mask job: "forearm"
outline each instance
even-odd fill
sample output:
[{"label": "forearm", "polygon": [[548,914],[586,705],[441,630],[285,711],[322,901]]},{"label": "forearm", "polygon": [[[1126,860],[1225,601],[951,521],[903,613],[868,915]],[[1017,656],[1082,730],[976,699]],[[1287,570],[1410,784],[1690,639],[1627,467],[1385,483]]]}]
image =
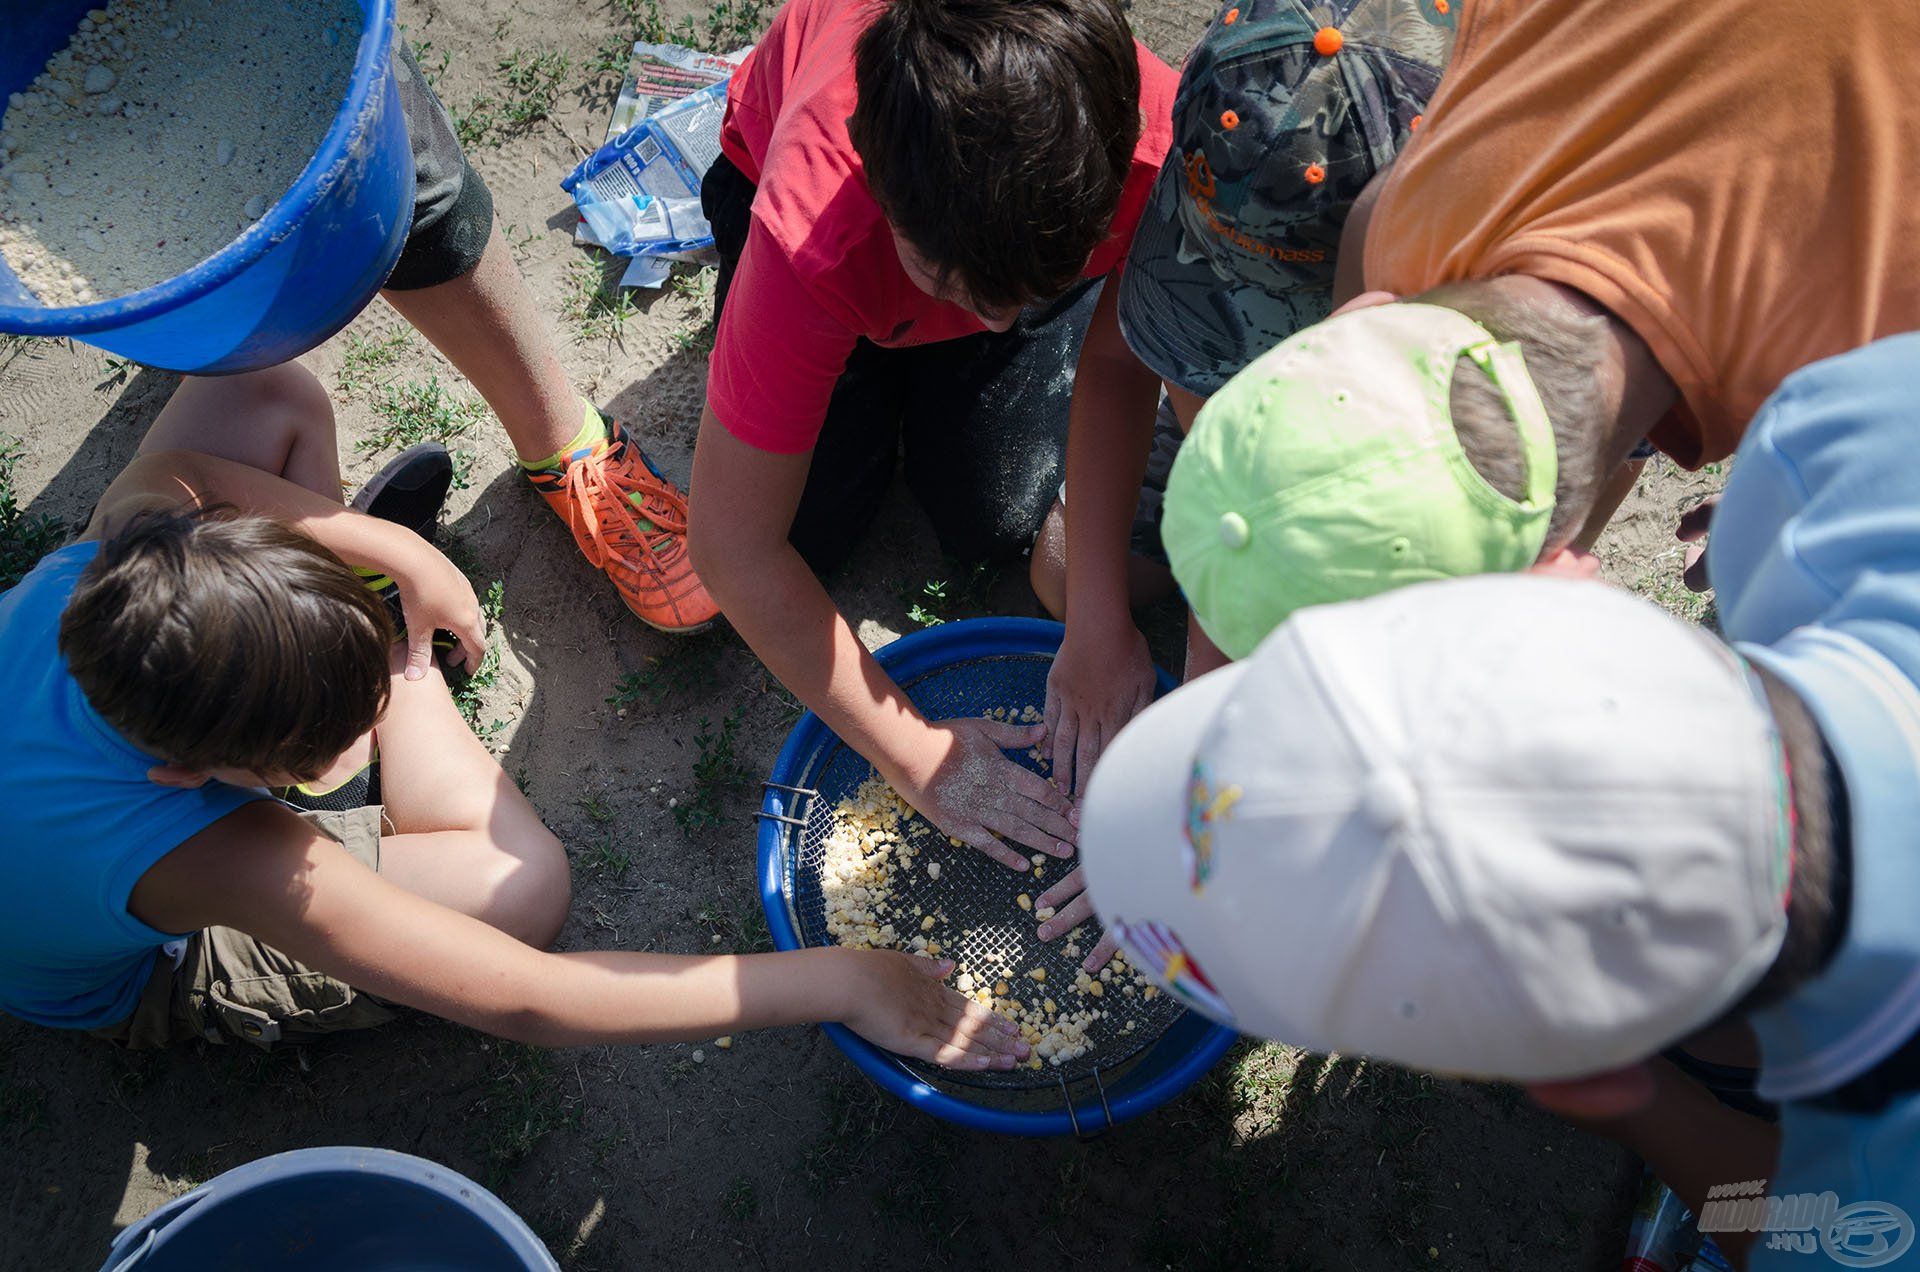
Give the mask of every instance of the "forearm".
[{"label": "forearm", "polygon": [[783,540],[758,548],[724,552],[719,566],[702,571],[703,580],[735,629],[774,675],[841,738],[883,772],[891,772],[893,758],[905,753],[928,725],[908,697],[876,662],[796,550]]},{"label": "forearm", "polygon": [[846,980],[835,963],[846,951],[812,949],[759,955],[683,956],[607,951],[546,955],[539,985],[506,986],[478,1002],[452,1001],[442,1004],[411,1004],[514,1041],[550,1046],[651,1043],[698,1040],[737,1031],[841,1019]]},{"label": "forearm", "polygon": [[1152,446],[1157,379],[1143,384],[1127,379],[1083,376],[1074,393],[1066,462],[1066,614],[1069,630],[1129,622],[1127,560],[1132,522]]},{"label": "forearm", "polygon": [[417,578],[437,561],[438,553],[420,537],[402,527],[349,510],[344,505],[270,473],[210,455],[178,450],[153,453],[138,461],[147,471],[133,475],[149,490],[166,493],[180,503],[200,506],[229,505],[243,512],[277,520],[327,548],[349,564],[371,568],[402,578]]},{"label": "forearm", "polygon": [[1111,280],[1091,321],[1079,360],[1071,406],[1066,464],[1067,616],[1070,631],[1129,622],[1127,561],[1131,525],[1151,451],[1160,379],[1133,355],[1120,334],[1115,309],[1117,280]]}]

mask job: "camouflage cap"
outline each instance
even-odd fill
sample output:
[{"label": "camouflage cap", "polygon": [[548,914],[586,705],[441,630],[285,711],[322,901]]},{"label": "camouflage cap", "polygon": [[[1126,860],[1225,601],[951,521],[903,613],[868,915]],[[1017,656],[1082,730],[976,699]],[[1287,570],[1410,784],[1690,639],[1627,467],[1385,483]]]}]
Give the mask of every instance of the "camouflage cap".
[{"label": "camouflage cap", "polygon": [[1261,353],[1330,312],[1335,252],[1352,201],[1405,144],[1438,84],[1457,28],[1451,0],[1229,0],[1187,59],[1173,110],[1173,144],[1136,233],[1123,279],[1118,313],[1123,332],[1136,354],[1166,381],[1208,397]]}]

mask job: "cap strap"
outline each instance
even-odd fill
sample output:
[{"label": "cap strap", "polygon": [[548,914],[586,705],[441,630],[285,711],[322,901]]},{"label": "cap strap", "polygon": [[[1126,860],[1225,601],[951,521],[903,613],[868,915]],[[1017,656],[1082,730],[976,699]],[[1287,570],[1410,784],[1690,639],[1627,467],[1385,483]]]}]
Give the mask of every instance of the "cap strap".
[{"label": "cap strap", "polygon": [[1497,386],[1517,425],[1526,466],[1526,491],[1522,506],[1545,517],[1554,508],[1557,477],[1557,454],[1552,424],[1517,343],[1488,340],[1463,350]]}]

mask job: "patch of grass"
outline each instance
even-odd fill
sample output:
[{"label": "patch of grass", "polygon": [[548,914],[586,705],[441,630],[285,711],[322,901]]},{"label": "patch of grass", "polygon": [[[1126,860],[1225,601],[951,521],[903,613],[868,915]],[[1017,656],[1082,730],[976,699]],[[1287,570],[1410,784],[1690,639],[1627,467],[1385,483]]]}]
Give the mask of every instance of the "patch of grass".
[{"label": "patch of grass", "polygon": [[566,293],[562,301],[562,313],[573,326],[580,340],[613,343],[623,339],[628,323],[640,313],[629,291],[617,285],[618,274],[610,272],[608,261],[623,272],[625,261],[582,255],[568,268]]},{"label": "patch of grass", "polygon": [[576,801],[582,812],[595,824],[604,825],[612,819],[614,812],[603,791],[592,792]]},{"label": "patch of grass", "polygon": [[673,813],[683,832],[690,836],[725,823],[727,819],[726,805],[735,793],[750,781],[750,772],[737,754],[737,731],[746,711],[743,705],[729,712],[715,732],[709,719],[703,719],[694,739],[698,753],[693,764],[694,793],[674,806]]},{"label": "patch of grass", "polygon": [[711,690],[717,682],[717,665],[724,644],[718,639],[694,637],[677,641],[666,654],[646,657],[644,669],[623,675],[616,681],[613,694],[604,700],[618,712],[638,707],[658,708],[677,695]]},{"label": "patch of grass", "polygon": [[468,1115],[475,1153],[484,1161],[486,1186],[499,1189],[517,1166],[529,1156],[547,1136],[558,1130],[578,1130],[582,1121],[581,1110],[562,1090],[552,1050],[503,1041],[495,1043],[503,1067],[489,1076],[485,1095]]},{"label": "patch of grass", "polygon": [[16,465],[24,455],[24,444],[16,437],[0,433],[0,593],[10,589],[45,555],[60,546],[66,537],[66,526],[45,514],[27,514],[20,508],[14,477]]},{"label": "patch of grass", "polygon": [[95,385],[95,390],[104,390],[123,386],[141,367],[129,358],[109,355],[102,370],[102,377]]},{"label": "patch of grass", "polygon": [[455,132],[462,145],[470,148],[499,142],[528,131],[535,124],[549,118],[558,99],[562,82],[571,68],[570,58],[558,51],[516,50],[496,63],[496,81],[501,88],[500,96],[486,95],[475,98],[465,111],[454,117]]},{"label": "patch of grass", "polygon": [[356,444],[356,450],[366,453],[397,451],[420,442],[437,441],[448,446],[454,462],[454,489],[464,489],[470,484],[473,452],[451,443],[466,436],[489,415],[484,403],[450,392],[435,375],[426,380],[379,384],[372,398],[372,409],[382,424]]},{"label": "patch of grass", "polygon": [[360,398],[374,387],[386,385],[392,378],[402,358],[410,351],[412,343],[410,328],[402,327],[382,334],[356,336],[349,339],[337,380],[338,391],[345,398]]},{"label": "patch of grass", "polygon": [[616,846],[614,832],[606,830],[598,840],[579,854],[577,860],[582,870],[592,877],[605,879],[622,877],[634,864],[634,855],[625,849]]},{"label": "patch of grass", "polygon": [[868,1083],[842,1079],[826,1087],[821,1094],[829,1109],[828,1128],[801,1152],[801,1172],[810,1195],[824,1197],[866,1176],[868,1152],[895,1126],[900,1105]]},{"label": "patch of grass", "polygon": [[735,1177],[722,1195],[720,1208],[723,1216],[734,1222],[744,1222],[757,1212],[757,1197],[752,1183],[744,1177]]},{"label": "patch of grass", "polygon": [[497,682],[500,664],[499,621],[504,605],[504,584],[495,579],[487,588],[481,598],[481,609],[488,633],[488,647],[477,670],[452,690],[452,697],[463,719],[474,733],[491,749],[497,736],[505,727],[505,721],[495,719],[483,726],[480,721],[481,700],[487,690]]},{"label": "patch of grass", "polygon": [[1719,630],[1717,609],[1712,592],[1695,592],[1686,586],[1682,575],[1684,552],[1676,549],[1659,554],[1643,573],[1630,584],[1631,590],[1683,620],[1699,624],[1714,632]]},{"label": "patch of grass", "polygon": [[985,610],[988,592],[997,578],[997,568],[985,562],[967,563],[948,561],[951,578],[926,580],[917,589],[907,582],[898,588],[898,596],[908,619],[925,628]]},{"label": "patch of grass", "polygon": [[691,272],[680,272],[672,276],[668,284],[675,298],[689,303],[693,308],[692,323],[675,331],[671,339],[678,350],[695,352],[703,356],[710,354],[714,346],[717,334],[713,303],[717,276],[717,270],[702,268]]},{"label": "patch of grass", "polygon": [[736,953],[757,953],[772,951],[773,945],[764,912],[757,904],[738,911],[721,901],[707,903],[694,915],[695,921],[709,928],[727,948]]},{"label": "patch of grass", "polygon": [[672,33],[677,42],[710,52],[727,53],[755,42],[764,31],[777,5],[773,0],[717,0],[698,23],[691,15],[683,17]]}]

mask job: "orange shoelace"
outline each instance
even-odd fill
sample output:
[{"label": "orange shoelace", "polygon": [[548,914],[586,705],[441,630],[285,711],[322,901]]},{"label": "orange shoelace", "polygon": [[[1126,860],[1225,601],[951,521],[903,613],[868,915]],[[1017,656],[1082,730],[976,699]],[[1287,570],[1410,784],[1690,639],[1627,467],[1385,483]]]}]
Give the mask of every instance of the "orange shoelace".
[{"label": "orange shoelace", "polygon": [[[563,479],[566,495],[574,510],[576,523],[585,527],[587,539],[580,544],[591,564],[603,568],[610,557],[624,557],[639,549],[656,554],[677,545],[686,531],[686,511],[677,494],[654,478],[634,453],[616,460],[611,447],[568,465]],[[637,492],[643,496],[638,514],[628,492]]]}]

